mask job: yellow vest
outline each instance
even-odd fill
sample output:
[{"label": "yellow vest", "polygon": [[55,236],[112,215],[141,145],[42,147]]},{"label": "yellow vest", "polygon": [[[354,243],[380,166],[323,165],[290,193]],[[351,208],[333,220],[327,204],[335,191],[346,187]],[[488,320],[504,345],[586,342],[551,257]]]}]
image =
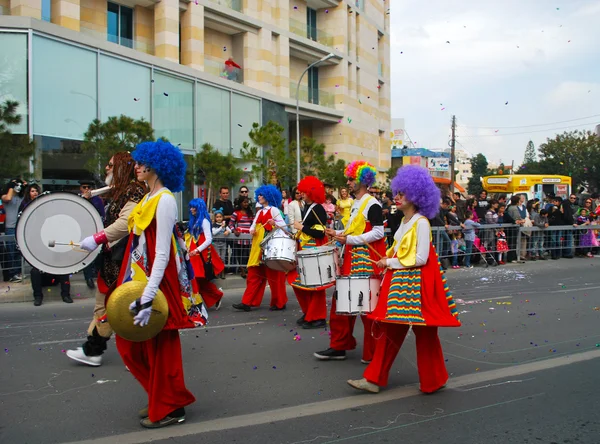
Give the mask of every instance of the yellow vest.
[{"label": "yellow vest", "polygon": [[367,199],[364,200],[359,208],[358,212],[344,231],[344,234],[347,235],[357,236],[363,234],[366,227],[366,220],[363,213],[369,201],[375,198],[369,195]]},{"label": "yellow vest", "polygon": [[[403,236],[400,240],[400,244],[397,251],[396,256],[401,264],[408,268],[416,266],[417,240],[417,225],[419,220],[422,219],[428,220],[423,216],[414,222],[412,226]],[[394,250],[399,241],[394,240],[393,246],[386,251],[386,256],[391,259],[394,255]],[[432,239],[430,231],[430,241]]]}]

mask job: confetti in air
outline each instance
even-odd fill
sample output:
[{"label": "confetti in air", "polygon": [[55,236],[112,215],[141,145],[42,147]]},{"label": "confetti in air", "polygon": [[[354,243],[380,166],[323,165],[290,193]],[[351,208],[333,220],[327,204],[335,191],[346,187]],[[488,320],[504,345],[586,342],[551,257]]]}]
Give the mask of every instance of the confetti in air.
[{"label": "confetti in air", "polygon": [[164,92],[163,91],[163,95],[167,97],[169,96],[168,93]]}]

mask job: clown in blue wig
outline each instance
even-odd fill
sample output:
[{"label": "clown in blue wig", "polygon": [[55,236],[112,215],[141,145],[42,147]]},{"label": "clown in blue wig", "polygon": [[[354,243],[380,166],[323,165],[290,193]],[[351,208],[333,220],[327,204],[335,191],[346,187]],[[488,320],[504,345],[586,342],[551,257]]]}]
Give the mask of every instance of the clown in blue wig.
[{"label": "clown in blue wig", "polygon": [[281,205],[282,198],[282,194],[276,186],[270,184],[268,185],[263,185],[256,189],[255,194],[255,198],[258,202],[258,196],[261,195],[263,196],[269,205],[269,206],[277,208]]},{"label": "clown in blue wig", "polygon": [[132,157],[137,163],[155,171],[158,177],[165,187],[172,192],[181,192],[184,188],[184,184],[186,168],[186,164],[183,155],[179,149],[168,142],[162,140],[158,140],[154,142],[145,142],[138,144],[136,148],[132,153]]},{"label": "clown in blue wig", "polygon": [[196,239],[203,233],[202,225],[204,220],[207,220],[210,225],[211,220],[207,210],[206,204],[204,200],[200,198],[194,198],[189,203],[189,207],[190,213],[188,226],[188,230],[192,236]]}]

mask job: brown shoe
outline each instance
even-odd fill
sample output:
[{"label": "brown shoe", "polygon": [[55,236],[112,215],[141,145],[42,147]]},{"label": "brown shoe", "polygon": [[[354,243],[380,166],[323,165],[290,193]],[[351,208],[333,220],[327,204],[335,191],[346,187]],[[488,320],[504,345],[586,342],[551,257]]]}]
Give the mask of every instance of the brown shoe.
[{"label": "brown shoe", "polygon": [[140,409],[138,413],[140,418],[143,419],[148,417],[148,412],[149,406],[145,406],[144,408]]},{"label": "brown shoe", "polygon": [[182,424],[185,420],[185,416],[177,417],[166,416],[166,417],[157,422],[153,422],[148,419],[150,418],[145,418],[140,421],[141,425],[146,428],[160,428],[175,424]]}]

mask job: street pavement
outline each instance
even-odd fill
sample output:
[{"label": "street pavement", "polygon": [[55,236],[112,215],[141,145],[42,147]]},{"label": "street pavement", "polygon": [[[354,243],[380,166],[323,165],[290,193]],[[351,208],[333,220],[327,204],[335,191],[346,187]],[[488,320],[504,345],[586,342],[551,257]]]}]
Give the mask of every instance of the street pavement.
[{"label": "street pavement", "polygon": [[[230,304],[240,300],[242,289],[229,289],[221,311],[210,310],[210,327],[181,332],[187,386],[198,400],[186,409],[186,423],[157,430],[143,430],[136,414],[147,402],[142,389],[124,367],[112,340],[101,367],[86,367],[69,360],[63,352],[82,343],[93,306],[92,299],[77,299],[73,305],[51,300],[36,308],[30,303],[0,304],[0,340],[3,350],[0,360],[0,443],[140,443],[147,442],[170,443],[390,443],[600,443],[600,389],[596,379],[600,371],[600,282],[598,258],[551,261],[447,272],[447,277],[458,306],[463,327],[439,330],[450,378],[447,389],[432,395],[419,394],[414,339],[409,335],[391,372],[389,386],[376,396],[355,391],[344,381],[360,377],[365,367],[360,361],[360,349],[349,353],[346,361],[318,362],[311,353],[328,347],[328,333],[324,330],[301,330],[294,325],[301,312],[290,288],[288,308],[285,312],[268,312],[268,290],[262,308],[248,313],[232,311]],[[356,336],[361,344],[362,324],[357,320]]]}]

